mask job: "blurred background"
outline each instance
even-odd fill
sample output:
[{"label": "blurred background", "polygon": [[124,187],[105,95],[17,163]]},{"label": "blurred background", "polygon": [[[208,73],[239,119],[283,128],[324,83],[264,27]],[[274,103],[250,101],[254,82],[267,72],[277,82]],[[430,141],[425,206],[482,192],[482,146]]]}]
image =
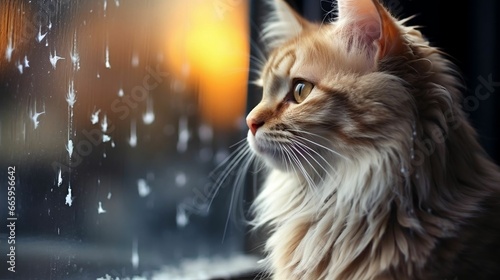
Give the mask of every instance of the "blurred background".
[{"label": "blurred background", "polygon": [[[260,1],[234,0],[152,0],[142,1],[120,0],[2,0],[0,4],[0,199],[0,221],[7,224],[7,170],[10,165],[16,167],[16,275],[6,271],[8,233],[5,226],[0,226],[0,279],[81,279],[141,277],[145,279],[242,279],[258,273],[259,243],[249,236],[241,213],[247,208],[255,193],[253,173],[238,181],[237,172],[229,173],[227,183],[219,186],[217,181],[224,169],[216,168],[239,147],[236,143],[246,137],[245,114],[260,100],[261,92],[247,81],[256,79],[254,72],[265,48],[260,42],[260,26],[269,9]],[[479,133],[481,142],[493,159],[500,163],[499,139],[500,83],[498,52],[498,3],[492,0],[471,1],[385,0],[385,5],[399,18],[417,15],[409,23],[419,26],[432,43],[442,49],[458,67],[468,88],[463,107]],[[303,16],[316,21],[329,20],[334,2],[321,0],[309,1],[289,1]]]}]

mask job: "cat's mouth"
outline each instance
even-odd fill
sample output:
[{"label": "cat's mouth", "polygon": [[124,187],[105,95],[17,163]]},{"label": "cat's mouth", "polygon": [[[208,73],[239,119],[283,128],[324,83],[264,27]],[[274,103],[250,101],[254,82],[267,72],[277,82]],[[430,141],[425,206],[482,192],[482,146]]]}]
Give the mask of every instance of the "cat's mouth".
[{"label": "cat's mouth", "polygon": [[280,150],[278,145],[272,141],[269,141],[266,137],[266,136],[262,134],[254,135],[249,131],[247,138],[247,140],[251,148],[257,155],[265,157],[271,156],[275,156]]}]

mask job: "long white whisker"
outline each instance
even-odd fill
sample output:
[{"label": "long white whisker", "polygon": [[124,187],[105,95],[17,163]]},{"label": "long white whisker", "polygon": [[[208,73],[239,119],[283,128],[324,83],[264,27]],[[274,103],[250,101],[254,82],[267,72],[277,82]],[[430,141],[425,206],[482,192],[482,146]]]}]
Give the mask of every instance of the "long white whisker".
[{"label": "long white whisker", "polygon": [[214,192],[210,194],[210,201],[208,204],[207,209],[210,209],[212,203],[221,186],[222,186],[229,176],[230,174],[247,155],[250,151],[249,145],[245,145],[241,147],[243,148],[239,148],[235,154],[229,162],[228,165],[217,179],[214,184],[215,188]]},{"label": "long white whisker", "polygon": [[218,177],[215,182],[217,184],[221,184],[226,180],[230,173],[246,155],[250,152],[250,148],[246,145],[239,147],[234,153],[234,156],[231,156],[223,162],[224,165],[228,164],[227,165],[223,172],[222,171],[221,176]]},{"label": "long white whisker", "polygon": [[[233,204],[236,198],[235,198],[238,185],[241,179],[244,178],[245,171],[248,170],[249,167],[253,159],[253,154],[251,154],[251,156],[246,158],[246,162],[244,164],[243,168],[240,168],[234,183],[232,192],[231,197],[228,213],[225,224],[224,231],[222,239],[222,243],[224,242],[229,222],[230,218],[230,215],[233,208]],[[249,149],[245,150],[249,152]],[[248,153],[244,153],[245,155]]]},{"label": "long white whisker", "polygon": [[314,181],[312,179],[301,162],[300,163],[300,159],[291,151],[285,146],[283,146],[284,150],[288,153],[301,171],[301,172],[308,183],[309,186],[315,187]]},{"label": "long white whisker", "polygon": [[[230,148],[232,148],[241,144],[246,141],[248,140],[245,138],[242,139],[230,146]],[[238,148],[240,149],[246,147],[243,145]]]},{"label": "long white whisker", "polygon": [[[313,165],[301,151],[296,147],[292,145],[291,144],[291,148],[297,152],[309,165],[319,178],[321,178],[321,175],[316,169]],[[304,150],[303,150],[305,154],[314,159],[311,155]]]},{"label": "long white whisker", "polygon": [[[259,47],[258,43],[254,40],[250,40],[250,44],[251,48],[254,52],[256,56],[255,57],[257,63],[258,61],[260,65],[257,66],[263,67],[266,63],[267,59],[265,54],[263,50]],[[256,25],[254,26],[258,28]]]},{"label": "long white whisker", "polygon": [[283,157],[284,159],[285,155],[288,160],[285,160],[285,163],[287,167],[287,170],[291,167],[290,171],[296,176],[299,181],[299,174],[298,176],[299,171],[295,168],[294,164],[294,160],[290,157],[289,152],[285,149],[284,144],[280,143],[277,144],[281,147]]},{"label": "long white whisker", "polygon": [[[226,165],[230,162],[234,160],[234,159],[242,150],[249,149],[248,145],[241,145],[229,156],[222,161],[210,174],[209,177],[211,177],[216,173],[222,168],[224,167],[227,168]],[[245,139],[243,139],[232,145],[231,148],[234,146],[241,144]]]},{"label": "long white whisker", "polygon": [[[326,163],[330,169],[332,171],[336,173],[337,173],[334,167],[319,153],[314,149],[308,146],[300,140],[298,139],[294,139],[296,144],[297,144],[302,148],[303,148],[307,149],[311,151],[319,157],[319,159]],[[325,172],[330,178],[331,176],[328,170],[319,162],[309,153],[312,158]]]},{"label": "long white whisker", "polygon": [[293,136],[308,142],[319,147],[331,152],[347,160],[349,160],[348,158],[337,152],[332,149],[325,146],[309,139],[308,138],[297,135],[295,135]]}]

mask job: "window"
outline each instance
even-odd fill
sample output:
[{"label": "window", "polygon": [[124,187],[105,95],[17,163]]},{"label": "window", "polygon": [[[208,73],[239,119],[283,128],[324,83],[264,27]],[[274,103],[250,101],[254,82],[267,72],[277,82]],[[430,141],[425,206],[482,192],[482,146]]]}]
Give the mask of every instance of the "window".
[{"label": "window", "polygon": [[[11,261],[15,274],[2,265],[1,277],[55,279],[111,279],[138,276],[166,279],[200,279],[252,272],[256,269],[256,258],[246,254],[245,226],[228,220],[228,216],[237,206],[231,204],[234,189],[230,182],[217,191],[212,171],[236,148],[231,146],[246,136],[245,115],[249,57],[248,22],[248,2],[225,0],[210,1],[36,0],[31,1],[9,0],[0,2],[0,111],[1,221],[14,225],[0,235],[2,263]],[[11,211],[7,209],[10,197],[14,197]],[[6,244],[12,238],[16,244]],[[8,193],[9,184],[15,187]]]}]

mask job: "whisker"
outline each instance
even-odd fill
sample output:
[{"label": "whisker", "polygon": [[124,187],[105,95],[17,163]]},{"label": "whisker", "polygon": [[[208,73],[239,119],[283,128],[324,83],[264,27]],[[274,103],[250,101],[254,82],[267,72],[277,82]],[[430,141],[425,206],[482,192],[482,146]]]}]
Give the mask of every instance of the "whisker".
[{"label": "whisker", "polygon": [[[293,139],[300,147],[305,148],[311,151],[315,154],[323,161],[330,167],[330,170],[336,173],[337,173],[334,167],[318,152],[304,143],[299,139]],[[331,177],[331,176],[328,171],[324,168],[322,164],[320,163],[311,155],[311,156],[316,163],[321,166],[322,169]]]},{"label": "whisker", "polygon": [[[335,154],[343,158],[344,159],[349,160],[349,159],[336,151],[321,144],[307,138],[299,135],[297,135],[295,133],[294,137],[296,137],[305,141],[307,141],[307,142],[322,148]],[[304,133],[309,134],[313,136],[316,136],[321,138],[326,139],[326,138],[320,136],[313,133],[306,132],[304,131],[300,131],[300,133]]]},{"label": "whisker", "polygon": [[221,168],[226,167],[227,169],[227,166],[228,162],[232,161],[241,151],[249,148],[248,145],[241,144],[243,143],[243,140],[241,140],[231,146],[232,147],[237,145],[241,145],[226,158],[219,164],[217,166],[209,175],[209,177],[213,177]]},{"label": "whisker", "polygon": [[267,58],[263,50],[260,48],[259,43],[252,39],[251,38],[250,43],[251,49],[255,52],[256,56],[255,55],[256,61],[257,62],[259,62],[261,67],[262,67],[266,64]]},{"label": "whisker", "polygon": [[[236,187],[239,185],[241,179],[245,177],[245,171],[248,170],[248,169],[252,162],[254,156],[252,153],[251,156],[247,157],[243,167],[239,169],[238,173],[235,179],[232,192],[231,197],[228,213],[226,220],[222,239],[222,243],[224,242],[229,222],[233,207],[234,202],[236,198],[236,193],[238,189],[241,193],[241,188]],[[249,151],[249,149],[246,150]],[[247,154],[246,152],[245,155]]]},{"label": "whisker", "polygon": [[283,158],[287,157],[288,160],[285,160],[286,168],[287,166],[287,172],[290,167],[288,166],[291,166],[291,170],[293,174],[297,177],[298,180],[300,180],[298,176],[298,172],[293,163],[293,161],[282,143],[278,143],[282,151]]},{"label": "whisker", "polygon": [[306,180],[308,184],[308,185],[316,187],[312,179],[301,162],[300,161],[298,157],[285,146],[283,145],[284,150],[287,151],[287,152],[296,164],[302,174]]},{"label": "whisker", "polygon": [[[292,150],[293,149],[298,152],[311,167],[313,171],[317,174],[318,178],[322,181],[324,181],[324,179],[323,177],[311,163],[298,149],[298,148],[292,146]],[[313,178],[309,175],[310,180],[309,181],[309,185],[315,195],[319,195],[319,190],[317,187],[317,185]],[[306,154],[314,160],[314,156],[313,158],[312,155],[303,150]],[[302,168],[305,169],[305,168],[306,167]]]},{"label": "whisker", "polygon": [[234,147],[239,145],[248,140],[246,139],[248,138],[244,138],[242,139],[230,146],[230,148],[234,148]]},{"label": "whisker", "polygon": [[[291,148],[301,155],[302,157],[309,165],[316,174],[317,175],[321,178],[322,177],[321,175],[316,169],[313,165],[307,158],[298,148],[292,145]],[[308,154],[305,150],[304,152],[305,154],[310,156],[312,158],[310,154]]]},{"label": "whisker", "polygon": [[[332,165],[321,155],[316,151],[310,147],[306,145],[299,140],[298,140],[294,143],[297,144],[298,144],[301,149],[307,149],[313,152],[322,160],[329,166],[332,171],[336,172]],[[311,157],[314,162],[321,167],[321,168],[325,173],[325,174],[331,178],[332,178],[331,175],[327,169],[317,160],[316,159],[310,152],[304,151],[309,157]]]},{"label": "whisker", "polygon": [[300,137],[300,134],[305,134],[313,136],[313,137],[325,140],[326,142],[330,142],[331,140],[327,138],[316,133],[311,132],[309,131],[294,129],[289,129],[289,131],[298,133]]},{"label": "whisker", "polygon": [[231,160],[228,162],[228,166],[225,168],[221,174],[216,180],[214,184],[215,188],[213,193],[210,194],[210,202],[208,203],[207,210],[210,209],[211,206],[220,188],[224,183],[227,179],[231,173],[241,162],[250,153],[250,149],[248,145],[244,145],[243,148],[239,148],[234,154],[234,156],[230,156]]},{"label": "whisker", "polygon": [[251,55],[250,58],[250,62],[255,64],[257,64],[252,66],[255,66],[260,69],[262,69],[263,68],[265,64],[265,60],[261,60],[263,59],[257,57],[253,55]]}]

